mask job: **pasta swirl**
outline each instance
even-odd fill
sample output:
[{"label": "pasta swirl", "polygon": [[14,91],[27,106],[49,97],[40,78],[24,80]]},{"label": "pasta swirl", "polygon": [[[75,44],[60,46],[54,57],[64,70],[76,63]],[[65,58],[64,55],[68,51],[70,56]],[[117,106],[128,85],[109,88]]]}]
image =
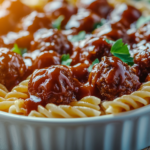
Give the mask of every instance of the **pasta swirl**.
[{"label": "pasta swirl", "polygon": [[14,87],[11,91],[12,92],[7,93],[5,96],[6,99],[13,98],[20,98],[24,99],[28,98],[28,86],[29,78],[23,81],[18,85]]},{"label": "pasta swirl", "polygon": [[125,95],[116,99],[112,101],[106,101],[102,103],[102,105],[104,108],[106,112],[107,113],[116,114],[114,113],[119,113],[125,111],[129,111],[133,109],[136,109],[140,107],[148,105],[150,100],[150,81],[145,83],[144,83],[138,91],[136,91],[129,95]]},{"label": "pasta swirl", "polygon": [[39,105],[38,107],[38,111],[30,111],[32,112],[28,115],[31,117],[39,117],[56,118],[73,118],[88,117],[99,116],[101,114],[99,105],[101,101],[97,98],[92,96],[87,96],[89,97],[84,97],[84,98],[77,102],[73,102],[69,105],[60,105],[58,106],[54,104],[47,104],[45,108]]}]

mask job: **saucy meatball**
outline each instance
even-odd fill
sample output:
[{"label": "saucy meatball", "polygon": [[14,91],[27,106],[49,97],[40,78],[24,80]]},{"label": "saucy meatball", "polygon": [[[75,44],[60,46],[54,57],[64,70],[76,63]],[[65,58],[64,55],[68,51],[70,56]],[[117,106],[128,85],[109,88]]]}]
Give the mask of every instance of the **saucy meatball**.
[{"label": "saucy meatball", "polygon": [[79,9],[78,13],[77,14],[72,16],[68,22],[65,28],[68,30],[68,29],[72,29],[76,32],[83,31],[83,30],[87,32],[92,32],[94,28],[95,23],[97,23],[101,21],[101,19],[98,15],[94,13],[89,10],[83,9]]},{"label": "saucy meatball", "polygon": [[71,42],[68,40],[66,35],[65,35],[60,31],[56,29],[51,29],[46,31],[43,31],[45,32],[40,34],[42,35],[38,35],[38,36],[35,40],[31,42],[31,49],[30,47],[31,51],[32,51],[37,49],[41,51],[46,51],[53,50],[60,54],[67,54],[67,53],[71,54],[72,52],[72,47],[73,47]]},{"label": "saucy meatball", "polygon": [[101,59],[101,57],[106,56],[112,56],[112,54],[110,52],[112,44],[107,43],[104,37],[92,37],[88,38],[80,42],[79,44],[75,49],[72,56],[71,55],[72,61],[71,65],[74,65],[80,62],[80,63],[91,64],[97,57],[100,61]]},{"label": "saucy meatball", "polygon": [[95,30],[94,33],[95,34],[99,35],[97,36],[102,36],[102,35],[107,37],[113,40],[123,39],[123,42],[126,43],[130,43],[131,40],[129,35],[127,34],[127,30],[130,28],[131,24],[138,20],[138,19],[141,15],[140,11],[133,7],[125,4],[123,4],[121,5],[111,13],[110,18],[110,22],[109,22],[102,27]]},{"label": "saucy meatball", "polygon": [[1,28],[0,32],[1,36],[2,34],[6,34],[8,31],[12,31],[15,27],[19,20],[23,17],[29,14],[30,12],[31,14],[31,8],[30,8],[22,3],[21,2],[20,0],[5,0],[0,6],[0,30]]},{"label": "saucy meatball", "polygon": [[134,56],[134,61],[136,65],[137,63],[137,66],[133,66],[134,69],[137,70],[139,71],[137,71],[140,78],[140,80],[144,82],[149,72],[150,74],[150,48],[149,46],[145,46],[145,47],[144,51],[142,48],[141,51],[138,49],[137,48],[137,52]]},{"label": "saucy meatball", "polygon": [[0,61],[1,59],[0,64],[0,83],[6,86],[6,88],[10,90],[13,87],[19,83],[23,78],[26,72],[26,67],[22,57],[18,54],[13,52],[6,48],[0,48]]},{"label": "saucy meatball", "polygon": [[72,72],[73,77],[77,79],[82,83],[86,83],[88,80],[89,72],[88,71],[89,65],[83,63],[79,63],[75,65],[70,67],[70,68]]},{"label": "saucy meatball", "polygon": [[120,23],[121,24],[127,29],[129,29],[132,23],[133,23],[139,19],[141,15],[141,12],[134,7],[126,4],[123,4],[119,6],[118,9],[116,9],[111,13],[110,20],[112,20],[113,24],[117,24],[116,25]]},{"label": "saucy meatball", "polygon": [[46,52],[41,52],[36,58],[33,63],[33,69],[36,70],[34,69],[39,69],[51,66],[52,65],[59,65],[60,63],[60,55],[57,53],[53,51],[44,51]]},{"label": "saucy meatball", "polygon": [[145,23],[143,26],[142,26],[135,32],[133,32],[133,33],[129,35],[130,39],[131,42],[134,43],[138,43],[143,40],[146,42],[150,42],[150,22]]},{"label": "saucy meatball", "polygon": [[89,77],[89,83],[94,86],[98,89],[100,94],[102,98],[102,100],[112,100],[123,95],[132,93],[132,92],[137,90],[140,87],[141,83],[139,82],[139,78],[131,69],[127,64],[123,62],[118,58],[114,56],[112,57],[105,57],[107,56],[103,57],[101,62],[100,63],[95,65],[92,70]]},{"label": "saucy meatball", "polygon": [[49,18],[53,20],[53,21],[57,19],[58,17],[62,15],[63,17],[64,15],[64,19],[61,24],[61,27],[64,27],[72,15],[77,13],[77,8],[72,5],[67,4],[66,2],[58,1],[53,1],[48,3],[47,3],[44,8],[44,10]]},{"label": "saucy meatball", "polygon": [[33,34],[29,33],[31,32],[25,31],[21,31],[17,32],[10,32],[7,34],[3,36],[1,36],[1,37],[4,43],[3,47],[12,48],[13,48],[15,42],[18,46],[19,47],[21,48],[25,48],[29,49],[30,45],[30,43],[33,39]]},{"label": "saucy meatball", "polygon": [[28,88],[29,94],[37,97],[41,98],[41,104],[45,106],[48,103],[53,103],[57,105],[62,104],[68,104],[73,101],[76,101],[76,94],[78,90],[78,84],[77,80],[73,78],[69,69],[67,66],[59,65],[55,65],[57,66],[52,66],[46,69],[35,70],[32,75],[29,82]]},{"label": "saucy meatball", "polygon": [[78,7],[83,7],[87,9],[89,9],[94,12],[98,14],[100,17],[107,18],[110,13],[113,9],[113,7],[108,4],[107,0],[80,0],[78,3]]},{"label": "saucy meatball", "polygon": [[36,11],[33,11],[32,13],[22,19],[18,24],[15,30],[16,31],[24,30],[25,31],[30,31],[28,32],[33,33],[37,31],[38,29],[43,28],[48,28],[48,29],[52,27],[51,24],[51,22],[49,18],[48,19],[44,13],[40,13]]}]

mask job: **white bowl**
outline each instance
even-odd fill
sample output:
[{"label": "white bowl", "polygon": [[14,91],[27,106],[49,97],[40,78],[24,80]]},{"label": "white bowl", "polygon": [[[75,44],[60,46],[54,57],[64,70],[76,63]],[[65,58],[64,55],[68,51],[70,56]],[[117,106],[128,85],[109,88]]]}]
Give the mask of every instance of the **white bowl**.
[{"label": "white bowl", "polygon": [[145,107],[135,110],[128,112],[122,113],[116,116],[110,115],[103,116],[90,118],[68,119],[29,118],[29,117],[10,114],[4,112],[0,112],[0,150],[139,150],[149,146],[150,144],[150,106],[145,106]]}]

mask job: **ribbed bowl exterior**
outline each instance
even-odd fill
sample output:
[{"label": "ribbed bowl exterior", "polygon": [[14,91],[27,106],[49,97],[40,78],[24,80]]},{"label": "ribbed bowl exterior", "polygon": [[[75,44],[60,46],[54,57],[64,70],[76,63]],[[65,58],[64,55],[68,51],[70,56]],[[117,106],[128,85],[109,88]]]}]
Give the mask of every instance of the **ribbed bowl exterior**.
[{"label": "ribbed bowl exterior", "polygon": [[150,146],[150,106],[145,107],[140,109],[125,113],[115,116],[110,115],[106,116],[92,118],[74,119],[52,119],[30,118],[22,116],[12,115],[6,113],[0,112],[0,150],[140,150],[146,147]]}]

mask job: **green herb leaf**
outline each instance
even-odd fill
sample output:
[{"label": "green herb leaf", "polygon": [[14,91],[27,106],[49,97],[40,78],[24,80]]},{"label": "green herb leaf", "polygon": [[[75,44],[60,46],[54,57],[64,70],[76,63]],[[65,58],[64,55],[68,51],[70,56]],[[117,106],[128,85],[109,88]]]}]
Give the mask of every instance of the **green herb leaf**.
[{"label": "green herb leaf", "polygon": [[150,21],[150,16],[146,16],[148,17],[141,16],[138,20],[136,24],[136,27],[139,28],[146,23]]},{"label": "green herb leaf", "polygon": [[27,53],[27,48],[19,48],[17,44],[14,44],[14,48],[13,46],[12,51],[21,55],[21,56],[25,53]]},{"label": "green herb leaf", "polygon": [[21,50],[19,48],[17,44],[14,44],[14,48],[13,46],[12,51],[21,55],[22,56]]},{"label": "green herb leaf", "polygon": [[116,41],[111,48],[111,51],[110,52],[115,56],[121,59],[121,60],[129,65],[133,65],[134,63],[134,59],[131,57],[130,56],[128,45],[123,43],[122,40],[123,39],[120,39]]},{"label": "green herb leaf", "polygon": [[79,35],[75,35],[69,40],[72,42],[77,42],[81,40],[85,39],[86,33],[85,31],[81,31],[77,34]]},{"label": "green herb leaf", "polygon": [[64,16],[62,15],[58,17],[52,24],[53,28],[55,28],[59,30],[61,29],[61,24],[64,19]]},{"label": "green herb leaf", "polygon": [[22,56],[23,56],[23,54],[27,53],[27,48],[20,48]]},{"label": "green herb leaf", "polygon": [[128,46],[126,43],[124,46],[124,42],[123,44],[122,39],[120,39],[116,41],[113,45],[111,49],[111,53],[125,54],[130,54],[129,51]]},{"label": "green herb leaf", "polygon": [[105,39],[105,41],[109,44],[114,44],[116,42],[108,39]]},{"label": "green herb leaf", "polygon": [[70,65],[72,61],[72,59],[70,59],[70,55],[68,54],[63,54],[61,58],[61,64],[63,65],[70,66]]},{"label": "green herb leaf", "polygon": [[106,23],[106,20],[105,19],[101,19],[101,21],[96,23],[95,22],[93,29],[94,27],[94,30],[100,27]]},{"label": "green herb leaf", "polygon": [[99,63],[99,59],[98,58],[96,59],[91,63],[93,64],[89,66],[88,71],[91,72],[94,65]]}]

